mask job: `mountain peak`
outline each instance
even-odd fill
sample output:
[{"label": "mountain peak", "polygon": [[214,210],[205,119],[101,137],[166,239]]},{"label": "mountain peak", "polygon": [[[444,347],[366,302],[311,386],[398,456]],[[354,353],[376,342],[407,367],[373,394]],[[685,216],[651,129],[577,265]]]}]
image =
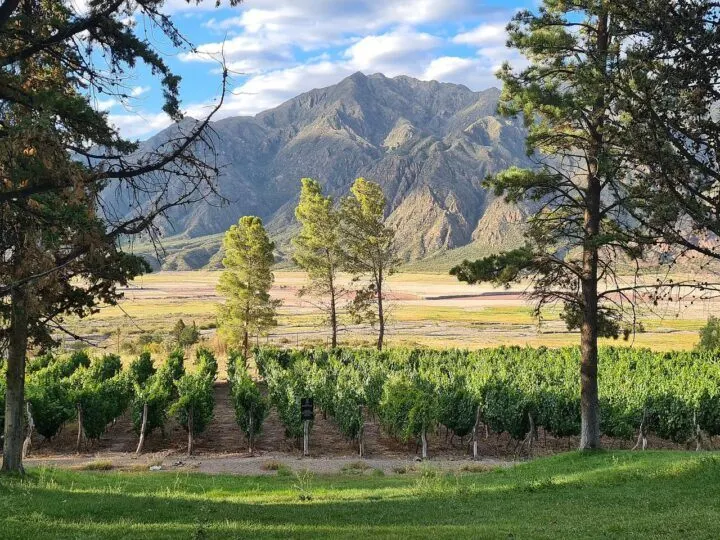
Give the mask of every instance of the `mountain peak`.
[{"label": "mountain peak", "polygon": [[[288,249],[288,239],[296,225],[292,214],[299,192],[299,178],[314,177],[336,199],[347,194],[354,179],[362,175],[381,184],[388,201],[388,222],[396,228],[401,254],[408,261],[471,243],[482,220],[481,230],[492,230],[505,208],[497,208],[482,222],[494,198],[481,187],[482,178],[514,164],[525,165],[524,131],[519,121],[497,117],[498,89],[474,92],[462,85],[419,80],[408,76],[387,77],[380,73],[367,75],[358,71],[333,86],[311,90],[253,117],[234,117],[215,122],[216,147],[223,168],[218,183],[219,192],[231,202],[221,209],[211,201],[172,211],[168,232],[191,239],[223,232],[243,215],[257,215],[263,218],[276,238],[281,251]],[[167,268],[203,267],[220,248],[216,236],[212,241],[188,240],[179,256],[184,262],[165,263]],[[499,245],[502,240],[493,236],[493,243]]]}]

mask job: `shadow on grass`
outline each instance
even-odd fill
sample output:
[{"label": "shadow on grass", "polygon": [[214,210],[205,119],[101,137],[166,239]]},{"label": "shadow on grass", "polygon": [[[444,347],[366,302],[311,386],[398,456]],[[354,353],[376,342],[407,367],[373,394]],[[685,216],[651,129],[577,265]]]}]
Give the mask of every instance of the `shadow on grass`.
[{"label": "shadow on grass", "polygon": [[373,537],[501,538],[616,537],[719,537],[720,525],[716,517],[720,508],[720,461],[715,455],[669,454],[614,454],[609,452],[590,456],[572,454],[481,475],[455,476],[431,472],[401,479],[364,479],[315,478],[303,487],[312,499],[301,501],[291,479],[156,475],[99,474],[58,472],[34,474],[27,480],[0,479],[0,536],[11,538],[71,538],[312,537],[344,538]]}]

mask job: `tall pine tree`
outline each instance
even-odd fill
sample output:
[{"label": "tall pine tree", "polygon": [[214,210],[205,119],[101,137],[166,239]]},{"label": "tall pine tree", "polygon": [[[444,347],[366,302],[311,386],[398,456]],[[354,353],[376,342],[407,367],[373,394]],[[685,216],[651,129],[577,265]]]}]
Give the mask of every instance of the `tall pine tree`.
[{"label": "tall pine tree", "polygon": [[339,242],[339,215],[331,197],[323,195],[321,186],[317,181],[309,178],[302,178],[301,183],[301,190],[299,203],[294,213],[301,226],[299,233],[292,240],[294,246],[293,261],[308,274],[309,285],[301,290],[301,296],[308,294],[319,299],[321,309],[327,313],[331,334],[332,348],[337,347],[338,319],[338,305],[341,297],[344,292],[338,284],[338,273],[344,259]]},{"label": "tall pine tree", "polygon": [[[647,174],[654,166],[646,157],[661,154],[666,136],[644,139],[632,119],[646,119],[653,108],[631,98],[630,88],[648,90],[658,73],[658,57],[672,66],[674,53],[656,45],[664,31],[682,42],[676,30],[691,33],[708,26],[694,23],[658,30],[658,19],[668,3],[654,2],[591,0],[570,3],[560,0],[545,0],[537,12],[520,11],[508,26],[509,44],[530,59],[529,67],[516,73],[506,64],[498,74],[504,84],[499,110],[506,115],[523,115],[529,131],[527,139],[528,154],[538,161],[534,170],[511,168],[487,181],[497,194],[535,209],[528,226],[526,247],[473,262],[466,261],[450,271],[460,279],[468,282],[487,281],[505,285],[529,275],[535,283],[531,293],[539,310],[548,303],[562,303],[562,316],[569,329],[580,329],[581,361],[581,450],[600,447],[600,409],[598,391],[598,337],[631,333],[637,321],[635,307],[639,297],[666,298],[669,292],[705,286],[696,280],[643,283],[637,274],[627,279],[621,275],[623,264],[651,256],[651,263],[664,264],[658,253],[667,244],[681,244],[682,233],[675,229],[680,213],[668,206],[667,194],[676,189],[683,193],[692,192],[692,182],[682,175],[662,181]],[[646,95],[651,103],[664,100],[662,94]],[[653,147],[653,152],[643,152],[642,146]],[[678,235],[665,234],[673,229]],[[683,10],[675,5],[671,11]]]},{"label": "tall pine tree", "polygon": [[378,325],[377,349],[382,349],[384,342],[386,323],[385,289],[387,278],[395,272],[399,263],[396,253],[394,239],[394,231],[384,224],[386,200],[381,188],[378,184],[359,177],[353,184],[350,195],[341,201],[340,239],[344,255],[344,267],[355,276],[356,282],[366,277],[369,283],[356,292],[351,309],[357,320],[367,320]]},{"label": "tall pine tree", "polygon": [[223,245],[225,252],[223,263],[225,269],[221,275],[218,286],[218,292],[225,297],[225,302],[219,309],[220,332],[231,345],[239,342],[246,360],[249,355],[250,337],[276,325],[276,310],[281,301],[271,298],[269,293],[274,280],[272,269],[274,262],[274,244],[270,240],[260,218],[253,216],[244,216],[228,230],[224,238]]}]

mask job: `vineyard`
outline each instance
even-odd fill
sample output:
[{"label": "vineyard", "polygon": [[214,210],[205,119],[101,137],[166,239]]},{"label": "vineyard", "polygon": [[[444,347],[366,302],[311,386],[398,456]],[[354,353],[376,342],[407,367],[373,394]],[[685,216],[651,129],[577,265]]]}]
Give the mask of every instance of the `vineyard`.
[{"label": "vineyard", "polygon": [[[370,349],[302,350],[259,348],[253,357],[258,376],[254,379],[240,354],[228,358],[229,403],[239,429],[237,439],[244,439],[251,452],[271,411],[282,426],[287,440],[293,442],[304,436],[299,399],[312,397],[325,430],[331,422],[361,457],[364,453],[366,432],[370,422],[399,443],[415,444],[423,457],[434,455],[431,441],[440,428],[470,454],[478,457],[478,442],[492,432],[516,441],[515,450],[530,452],[540,433],[559,438],[579,435],[579,351],[574,348],[553,349],[508,347],[475,351],[390,349],[382,352]],[[200,348],[187,370],[184,354],[177,350],[157,366],[146,352],[124,368],[115,354],[91,359],[84,351],[56,358],[50,355],[34,358],[27,370],[27,421],[44,440],[53,440],[69,422],[78,425],[76,447],[79,452],[101,438],[123,414],[129,416],[137,439],[136,453],[142,453],[146,437],[156,430],[164,434],[170,419],[187,433],[187,452],[192,453],[196,435],[202,434],[213,421],[216,403],[212,386],[218,375],[218,362],[210,351]],[[699,448],[710,447],[710,437],[720,434],[720,365],[715,355],[696,353],[656,353],[646,350],[606,348],[601,351],[600,375],[603,434],[614,439],[637,440],[637,447],[645,448],[648,435]],[[0,386],[0,401],[4,401],[4,392]]]}]

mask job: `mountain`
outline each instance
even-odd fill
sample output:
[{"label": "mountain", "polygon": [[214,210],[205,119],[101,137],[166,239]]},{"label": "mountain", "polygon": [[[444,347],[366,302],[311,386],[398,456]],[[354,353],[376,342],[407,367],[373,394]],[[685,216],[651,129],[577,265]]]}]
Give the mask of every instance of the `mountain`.
[{"label": "mountain", "polygon": [[[222,169],[218,190],[229,202],[223,206],[212,201],[174,210],[165,229],[167,254],[157,263],[168,269],[196,268],[216,264],[222,233],[243,215],[253,214],[262,217],[277,240],[281,257],[287,257],[290,237],[297,226],[292,213],[299,194],[300,178],[309,176],[320,181],[327,192],[337,198],[346,195],[355,178],[363,176],[381,184],[388,201],[387,221],[396,228],[400,253],[405,261],[450,260],[453,253],[482,253],[517,244],[525,217],[523,211],[495,197],[480,185],[485,177],[514,164],[526,165],[524,146],[525,133],[520,121],[500,118],[495,113],[499,95],[497,88],[476,93],[461,85],[421,81],[405,76],[392,78],[356,73],[336,85],[304,93],[273,109],[251,117],[235,117],[213,122],[214,138]],[[150,140],[150,144],[171,136],[172,127]]]}]

